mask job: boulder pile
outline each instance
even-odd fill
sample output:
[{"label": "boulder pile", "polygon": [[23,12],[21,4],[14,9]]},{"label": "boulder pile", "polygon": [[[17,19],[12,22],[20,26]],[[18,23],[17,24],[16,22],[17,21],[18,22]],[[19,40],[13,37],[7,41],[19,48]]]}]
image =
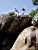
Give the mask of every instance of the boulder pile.
[{"label": "boulder pile", "polygon": [[9,50],[11,48],[19,34],[23,31],[23,29],[27,27],[33,25],[31,24],[32,18],[28,17],[30,16],[26,17],[28,16],[24,17],[22,17],[18,16],[20,17],[15,17],[15,18],[8,16],[10,17],[0,17],[0,50]]}]

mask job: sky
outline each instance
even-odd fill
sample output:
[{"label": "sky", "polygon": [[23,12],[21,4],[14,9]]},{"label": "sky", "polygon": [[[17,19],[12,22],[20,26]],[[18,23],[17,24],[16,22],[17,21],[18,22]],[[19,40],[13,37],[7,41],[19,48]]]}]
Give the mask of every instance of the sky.
[{"label": "sky", "polygon": [[36,8],[37,7],[32,4],[32,0],[0,0],[0,14],[4,13],[8,13],[9,12],[14,11],[14,8],[17,8],[21,14],[22,10],[20,9],[24,8],[27,10],[25,12],[27,13],[31,11],[31,10]]}]

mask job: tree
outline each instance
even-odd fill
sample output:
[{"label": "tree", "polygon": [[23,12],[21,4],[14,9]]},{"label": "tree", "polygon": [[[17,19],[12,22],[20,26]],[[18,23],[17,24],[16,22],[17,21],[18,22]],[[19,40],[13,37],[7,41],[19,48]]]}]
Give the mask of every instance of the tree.
[{"label": "tree", "polygon": [[9,12],[9,16],[14,16],[16,14],[13,12]]},{"label": "tree", "polygon": [[38,0],[32,0],[32,1],[34,5],[38,5]]},{"label": "tree", "polygon": [[11,18],[12,16],[12,20],[13,19],[18,16],[14,13],[16,12],[10,12],[8,13]]},{"label": "tree", "polygon": [[32,17],[34,17],[36,14],[37,13],[33,10],[28,14]]},{"label": "tree", "polygon": [[38,10],[38,6],[35,11],[37,14]]},{"label": "tree", "polygon": [[[36,9],[31,11],[29,14],[31,17],[34,17],[38,11],[38,6]],[[33,4],[34,5],[38,5],[38,0],[32,0]]]}]

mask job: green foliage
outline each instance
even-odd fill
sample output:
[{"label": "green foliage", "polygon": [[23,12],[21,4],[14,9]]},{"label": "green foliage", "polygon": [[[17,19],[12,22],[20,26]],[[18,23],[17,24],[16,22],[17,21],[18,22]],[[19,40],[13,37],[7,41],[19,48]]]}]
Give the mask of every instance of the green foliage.
[{"label": "green foliage", "polygon": [[35,11],[37,14],[38,10],[38,6]]},{"label": "green foliage", "polygon": [[29,14],[32,18],[33,17],[35,16],[37,12],[36,13],[33,9]]},{"label": "green foliage", "polygon": [[38,5],[38,0],[32,0],[32,1],[34,5]]},{"label": "green foliage", "polygon": [[9,12],[9,16],[14,16],[16,14],[13,12]]},{"label": "green foliage", "polygon": [[31,11],[29,14],[32,18],[33,17],[37,14],[38,10],[38,6],[36,9]]}]

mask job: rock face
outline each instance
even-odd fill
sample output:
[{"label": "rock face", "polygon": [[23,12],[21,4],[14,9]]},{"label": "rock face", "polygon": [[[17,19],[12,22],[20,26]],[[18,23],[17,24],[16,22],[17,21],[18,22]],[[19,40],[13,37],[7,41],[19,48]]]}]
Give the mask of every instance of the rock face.
[{"label": "rock face", "polygon": [[19,32],[20,32],[25,28],[32,25],[31,23],[32,19],[31,17],[18,17],[20,18],[17,17],[13,19],[13,17],[9,17],[9,18],[5,20],[7,21],[3,24],[2,29],[5,31],[13,32],[14,33],[18,31]]},{"label": "rock face", "polygon": [[29,27],[23,30],[20,34],[16,40],[14,44],[10,50],[38,50],[38,28],[33,29],[35,28],[32,26],[30,27]]},{"label": "rock face", "polygon": [[0,50],[9,50],[11,48],[15,41],[18,36],[23,29],[31,25],[31,22],[32,18],[28,17],[19,17],[21,16],[17,17],[13,19],[13,17],[2,17],[0,21],[1,21],[0,26]]}]

